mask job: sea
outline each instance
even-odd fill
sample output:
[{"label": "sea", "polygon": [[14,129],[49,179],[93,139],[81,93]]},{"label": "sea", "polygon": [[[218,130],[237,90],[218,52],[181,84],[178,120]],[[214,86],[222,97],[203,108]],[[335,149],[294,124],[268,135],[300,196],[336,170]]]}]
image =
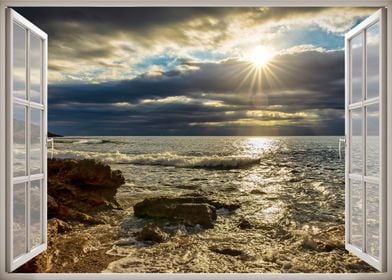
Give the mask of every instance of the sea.
[{"label": "sea", "polygon": [[[120,235],[106,253],[121,257],[110,264],[104,272],[322,272],[364,272],[372,269],[344,250],[344,218],[345,182],[344,175],[345,165],[344,154],[339,153],[339,136],[267,137],[220,136],[172,136],[168,137],[154,136],[90,136],[86,137],[55,137],[54,150],[48,150],[48,157],[99,160],[122,172],[126,180],[125,184],[118,189],[117,199],[126,211],[123,219],[119,221]],[[131,233],[139,231],[145,221],[133,216],[133,205],[147,197],[164,196],[175,196],[197,192],[237,202],[242,206],[234,212],[219,210],[215,228],[207,230],[183,226],[161,225],[172,234],[168,242],[147,245],[136,240]],[[239,253],[234,255],[216,253],[215,246]],[[238,227],[238,222],[245,219],[253,226],[245,230]],[[327,250],[319,249],[322,244],[329,246]]]}]

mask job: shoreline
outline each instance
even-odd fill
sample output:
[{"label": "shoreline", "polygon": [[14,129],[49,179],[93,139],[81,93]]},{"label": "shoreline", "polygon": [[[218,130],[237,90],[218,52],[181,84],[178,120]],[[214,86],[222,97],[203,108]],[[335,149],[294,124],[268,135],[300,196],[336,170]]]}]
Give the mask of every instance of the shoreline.
[{"label": "shoreline", "polygon": [[[62,217],[64,221],[54,225],[50,232],[48,252],[21,268],[18,272],[76,273],[125,272],[191,272],[195,273],[240,272],[300,273],[313,272],[375,272],[372,268],[346,252],[344,248],[344,226],[339,218],[334,226],[332,221],[307,223],[302,209],[284,209],[283,213],[274,214],[274,209],[280,205],[275,189],[261,189],[243,193],[236,203],[231,194],[216,190],[198,192],[192,189],[179,188],[177,193],[172,193],[166,197],[147,190],[140,192],[128,192],[128,178],[119,171],[113,171],[112,168],[121,168],[117,165],[108,165],[91,160],[53,159],[50,163],[49,196],[60,198],[54,201],[57,206],[50,205],[50,218]],[[206,221],[204,227],[197,226],[201,221],[191,222],[195,217],[187,215],[193,209],[198,209],[196,213],[206,211],[202,222]],[[250,215],[246,207],[254,203],[255,199],[262,201],[256,213]],[[121,201],[133,197],[123,210]],[[175,212],[163,212],[173,203]],[[298,181],[292,181],[297,186],[302,186],[298,191],[307,190]],[[258,212],[265,213],[270,220],[260,217]],[[155,213],[167,213],[158,217]],[[135,205],[144,205],[142,210]],[[59,193],[53,191],[54,185]],[[323,185],[316,185],[320,190]],[[225,172],[219,170],[210,172]]]}]

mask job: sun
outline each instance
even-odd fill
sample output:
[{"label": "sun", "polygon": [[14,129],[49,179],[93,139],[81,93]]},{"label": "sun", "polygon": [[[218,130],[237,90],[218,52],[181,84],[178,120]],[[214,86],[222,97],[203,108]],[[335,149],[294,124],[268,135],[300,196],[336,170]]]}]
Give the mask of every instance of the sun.
[{"label": "sun", "polygon": [[267,65],[274,56],[274,52],[270,49],[262,45],[261,45],[254,47],[250,52],[247,58],[247,60],[251,62],[255,66],[259,68],[264,66]]}]

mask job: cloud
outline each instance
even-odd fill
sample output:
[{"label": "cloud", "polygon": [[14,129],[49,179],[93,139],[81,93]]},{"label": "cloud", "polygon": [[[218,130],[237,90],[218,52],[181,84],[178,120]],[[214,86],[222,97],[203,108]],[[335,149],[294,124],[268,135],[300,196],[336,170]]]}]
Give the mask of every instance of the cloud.
[{"label": "cloud", "polygon": [[[39,26],[49,34],[49,128],[55,132],[71,135],[230,135],[339,135],[344,133],[344,73],[343,34],[376,9],[370,8],[265,8],[261,7],[199,8],[136,8],[16,8],[19,12]],[[275,55],[265,68],[257,69],[245,56],[260,44],[274,51]]]},{"label": "cloud", "polygon": [[[306,133],[341,134],[344,127],[337,120],[344,123],[341,118],[344,102],[344,56],[342,51],[330,52],[305,51],[297,53],[278,55],[271,61],[271,69],[263,71],[260,89],[252,86],[253,77],[246,74],[251,70],[249,63],[239,60],[227,60],[216,63],[189,63],[196,68],[192,70],[162,72],[158,75],[142,75],[129,80],[105,82],[98,84],[65,84],[51,85],[49,89],[49,119],[52,127],[62,127],[62,133],[69,134],[81,130],[88,134],[117,133],[136,135],[152,134],[156,135],[181,133],[186,135],[203,134],[260,134],[277,133],[279,127],[279,133]],[[81,119],[90,125],[79,124]],[[331,111],[336,115],[332,119]],[[291,127],[298,127],[297,132]],[[330,124],[337,125],[329,128]]]},{"label": "cloud", "polygon": [[[361,19],[374,12],[374,8],[268,8],[236,7],[224,8],[220,7],[198,8],[38,8],[17,8],[17,10],[49,33],[49,79],[50,83],[82,81],[89,82],[97,82],[128,79],[147,72],[151,64],[158,63],[163,70],[174,70],[181,65],[181,60],[191,60],[201,62],[212,61],[216,62],[224,59],[241,57],[253,47],[259,44],[264,44],[283,52],[287,49],[293,50],[298,44],[295,38],[300,38],[303,45],[313,44],[314,49],[338,49],[343,46],[341,35]],[[311,36],[306,36],[312,29],[316,33]],[[160,62],[156,61],[160,56]]]}]

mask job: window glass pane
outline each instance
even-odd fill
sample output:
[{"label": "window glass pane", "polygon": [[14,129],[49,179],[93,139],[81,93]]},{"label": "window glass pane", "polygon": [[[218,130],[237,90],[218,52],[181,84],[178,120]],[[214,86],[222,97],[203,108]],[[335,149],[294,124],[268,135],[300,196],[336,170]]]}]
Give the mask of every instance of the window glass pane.
[{"label": "window glass pane", "polygon": [[363,51],[363,39],[362,34],[359,34],[351,40],[352,55],[351,59],[352,63],[351,82],[352,89],[351,96],[351,103],[355,103],[361,101],[362,101],[362,80],[363,55],[362,57]]},{"label": "window glass pane", "polygon": [[350,180],[351,194],[351,243],[359,248],[362,248],[363,222],[363,211],[362,213],[363,205],[363,198],[362,200],[363,195],[362,184],[360,181],[356,181]]},{"label": "window glass pane", "polygon": [[41,103],[41,86],[42,64],[42,51],[41,47],[42,41],[38,38],[31,34],[30,39],[30,58],[29,56],[30,62],[30,101],[34,102]]},{"label": "window glass pane", "polygon": [[367,38],[366,42],[367,46],[367,98],[377,97],[379,94],[379,86],[380,78],[379,74],[380,52],[379,54],[380,48],[380,35],[379,22],[371,27],[367,31]]},{"label": "window glass pane", "polygon": [[13,86],[13,92],[14,96],[19,98],[26,99],[27,98],[26,93],[26,33],[25,29],[24,29],[15,23],[13,25]]},{"label": "window glass pane", "polygon": [[41,146],[42,135],[41,131],[42,127],[41,123],[42,117],[42,111],[38,109],[31,108],[30,127],[30,133],[31,137],[30,140],[31,144],[30,149],[30,170],[31,174],[35,174],[42,173],[42,144]]},{"label": "window glass pane", "polygon": [[376,184],[366,183],[366,204],[367,202],[366,211],[366,237],[367,235],[366,244],[366,252],[372,256],[378,259],[379,257],[379,238],[380,234],[379,215],[380,206],[379,195],[379,186]]},{"label": "window glass pane", "polygon": [[367,131],[366,147],[367,155],[366,166],[367,164],[367,170],[366,172],[368,176],[379,176],[380,166],[379,159],[380,155],[379,120],[379,104],[375,104],[366,107]]},{"label": "window glass pane", "polygon": [[30,229],[31,237],[31,242],[32,248],[42,243],[41,232],[41,180],[36,180],[31,182],[30,195],[30,207],[31,211],[30,213],[31,231]]},{"label": "window glass pane", "polygon": [[14,259],[22,254],[26,253],[27,244],[26,239],[26,213],[25,209],[26,201],[26,183],[21,183],[19,184],[15,184],[13,190],[13,255]]},{"label": "window glass pane", "polygon": [[14,104],[13,109],[13,176],[16,177],[21,176],[25,176],[27,167],[26,162],[26,107],[18,104]]},{"label": "window glass pane", "polygon": [[350,111],[351,141],[351,152],[350,167],[351,173],[362,174],[363,166],[362,162],[363,157],[362,156],[363,152],[362,141],[362,121],[363,117],[362,108],[358,108],[360,109],[355,109]]}]

